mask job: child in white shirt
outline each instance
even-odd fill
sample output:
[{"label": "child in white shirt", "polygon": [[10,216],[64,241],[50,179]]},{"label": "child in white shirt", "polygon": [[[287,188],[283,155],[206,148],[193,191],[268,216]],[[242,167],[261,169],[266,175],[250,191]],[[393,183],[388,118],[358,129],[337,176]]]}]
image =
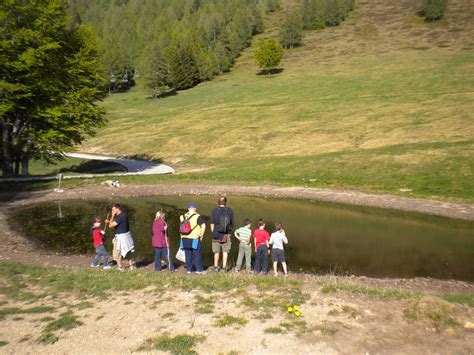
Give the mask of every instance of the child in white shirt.
[{"label": "child in white shirt", "polygon": [[288,244],[288,240],[285,232],[281,223],[275,223],[276,230],[273,234],[272,232],[269,243],[272,245],[272,259],[273,263],[274,275],[276,276],[278,275],[277,266],[278,262],[281,262],[285,276],[286,277],[288,273],[287,271],[287,267],[284,250],[283,244]]}]

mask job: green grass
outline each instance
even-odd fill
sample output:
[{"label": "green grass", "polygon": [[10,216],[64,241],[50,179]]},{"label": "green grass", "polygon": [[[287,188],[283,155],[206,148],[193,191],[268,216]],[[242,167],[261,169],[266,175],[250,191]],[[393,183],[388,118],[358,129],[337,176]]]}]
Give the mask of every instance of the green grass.
[{"label": "green grass", "polygon": [[236,317],[226,314],[225,314],[214,321],[214,326],[219,327],[225,327],[234,325],[239,326],[243,326],[247,324],[248,320],[242,317]]},{"label": "green grass", "polygon": [[[282,66],[284,70],[280,75],[258,76],[252,55],[260,38],[275,35],[277,17],[266,19],[272,30],[256,38],[251,48],[245,50],[232,72],[171,97],[155,100],[147,99],[147,91],[140,82],[130,92],[109,96],[104,103],[110,123],[100,134],[86,142],[81,149],[100,150],[112,154],[143,154],[162,159],[177,168],[182,175],[162,178],[166,181],[235,182],[249,184],[274,184],[356,189],[397,194],[401,188],[411,189],[410,196],[465,199],[474,202],[474,131],[472,124],[474,78],[470,74],[474,57],[472,52],[461,49],[470,46],[472,33],[459,4],[450,5],[448,17],[439,24],[423,24],[406,17],[416,13],[416,4],[390,2],[386,0],[375,4],[359,3],[355,12],[342,26],[321,31],[305,31],[304,46],[286,51]],[[379,16],[389,4],[391,8],[390,17]],[[454,27],[469,29],[458,33],[452,31]],[[147,181],[141,178],[130,178],[132,182]]]},{"label": "green grass", "polygon": [[143,345],[138,349],[140,351],[154,349],[168,352],[174,355],[178,355],[197,354],[193,347],[204,340],[204,337],[202,336],[184,334],[180,334],[173,337],[167,336],[162,336],[155,339],[150,339]]},{"label": "green grass", "polygon": [[404,312],[404,316],[408,319],[414,321],[422,321],[438,329],[449,327],[459,327],[459,323],[456,319],[453,313],[453,306],[445,301],[430,297],[423,297],[423,298],[411,301]]},{"label": "green grass", "polygon": [[202,306],[197,307],[193,310],[197,313],[204,314],[210,314],[214,312],[214,307],[209,305],[204,305]]},{"label": "green grass", "polygon": [[269,327],[264,329],[264,333],[271,334],[280,334],[284,332],[284,329],[283,329],[279,327]]},{"label": "green grass", "polygon": [[9,344],[9,342],[5,341],[0,341],[0,347],[1,347],[5,346]]},{"label": "green grass", "polygon": [[[217,274],[210,274],[203,278],[192,278],[179,274],[167,274],[157,275],[153,273],[136,274],[115,272],[105,274],[99,271],[85,269],[69,270],[52,267],[40,267],[23,264],[0,262],[0,274],[6,284],[19,283],[24,287],[28,284],[42,286],[48,289],[50,294],[56,292],[72,292],[80,295],[105,296],[108,291],[124,291],[142,289],[151,286],[164,289],[169,288],[191,291],[189,290],[198,289],[206,292],[221,291],[221,292],[239,289],[243,283],[249,286],[262,287],[269,289],[284,289],[291,288],[295,294],[303,283],[298,280],[254,277],[250,275],[240,275],[236,276]],[[11,287],[6,286],[5,289],[11,293]]]},{"label": "green grass", "polygon": [[[304,46],[286,51],[282,65],[284,71],[278,75],[257,76],[253,54],[260,38],[277,36],[278,26],[282,13],[271,14],[265,21],[269,31],[254,38],[252,46],[244,51],[231,72],[167,98],[151,100],[141,81],[128,92],[111,95],[102,104],[108,112],[109,124],[79,148],[84,151],[97,151],[119,156],[136,155],[163,160],[176,168],[180,175],[125,177],[119,179],[126,184],[170,182],[208,182],[344,188],[421,197],[474,201],[474,129],[472,123],[474,78],[471,74],[474,57],[473,52],[462,49],[472,47],[473,31],[465,16],[466,0],[451,4],[447,16],[440,23],[425,24],[415,16],[418,6],[414,3],[384,1],[373,4],[367,2],[359,3],[354,13],[340,26],[319,31],[305,31]],[[52,188],[55,184],[42,182],[31,184],[0,184],[0,191]],[[65,187],[99,183],[104,179],[93,179],[85,181],[67,181]],[[386,11],[386,5],[391,7],[390,16],[379,16]],[[32,173],[43,173],[33,164]],[[412,192],[399,192],[408,188]]]},{"label": "green grass", "polygon": [[48,323],[45,328],[45,332],[47,333],[59,330],[69,330],[74,328],[83,324],[71,311],[67,311],[67,312],[62,313],[59,318]]},{"label": "green grass", "polygon": [[[392,289],[388,288],[368,286],[361,283],[353,282],[340,281],[335,278],[329,279],[319,279],[315,282],[321,287],[321,292],[326,293],[332,293],[340,291],[350,293],[357,294],[380,299],[412,299],[410,300],[419,299],[423,296],[422,292]],[[440,294],[433,295],[439,299],[450,303],[461,304],[474,307],[474,293],[440,293]]]},{"label": "green grass", "polygon": [[37,340],[38,342],[46,345],[51,344],[53,344],[59,340],[59,336],[58,338],[54,333],[48,332],[44,332],[39,336]]}]

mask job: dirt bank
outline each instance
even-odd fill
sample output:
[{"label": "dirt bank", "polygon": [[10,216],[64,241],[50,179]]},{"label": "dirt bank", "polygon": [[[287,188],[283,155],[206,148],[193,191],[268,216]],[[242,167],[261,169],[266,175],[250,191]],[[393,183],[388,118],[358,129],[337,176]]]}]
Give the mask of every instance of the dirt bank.
[{"label": "dirt bank", "polygon": [[215,195],[222,193],[237,195],[263,196],[268,197],[305,199],[373,207],[394,209],[469,220],[474,220],[474,204],[457,202],[449,202],[389,195],[383,194],[372,194],[356,191],[298,187],[254,186],[208,184],[191,184],[166,183],[150,185],[131,185],[118,188],[112,188],[101,186],[90,186],[67,189],[62,193],[55,193],[51,191],[46,191],[11,193],[0,194],[0,202],[5,202],[17,204],[65,199],[84,199],[92,196],[96,198],[107,197],[144,196],[182,194],[208,194]]}]

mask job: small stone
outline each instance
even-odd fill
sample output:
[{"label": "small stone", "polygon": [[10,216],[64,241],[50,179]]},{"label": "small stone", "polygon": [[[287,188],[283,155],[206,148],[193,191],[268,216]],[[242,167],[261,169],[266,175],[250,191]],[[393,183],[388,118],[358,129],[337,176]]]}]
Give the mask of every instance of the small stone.
[{"label": "small stone", "polygon": [[412,192],[412,189],[404,188],[400,188],[399,191],[402,192]]}]

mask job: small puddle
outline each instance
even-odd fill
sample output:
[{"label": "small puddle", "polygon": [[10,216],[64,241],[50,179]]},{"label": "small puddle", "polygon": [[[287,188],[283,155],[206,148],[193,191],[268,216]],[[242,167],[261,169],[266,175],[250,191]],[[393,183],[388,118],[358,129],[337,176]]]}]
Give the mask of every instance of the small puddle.
[{"label": "small puddle", "polygon": [[[273,231],[273,224],[277,221],[282,221],[289,239],[286,255],[290,271],[325,273],[378,277],[428,277],[474,281],[474,222],[391,210],[298,200],[234,196],[229,198],[229,206],[234,209],[237,225],[245,218],[251,218],[254,228],[258,218],[265,218],[269,232]],[[173,253],[176,253],[179,241],[178,228],[178,216],[183,213],[188,202],[194,200],[209,226],[209,214],[216,204],[217,196],[155,196],[154,197],[124,198],[120,200],[82,200],[35,204],[15,209],[9,219],[13,228],[37,242],[43,247],[56,252],[67,253],[93,253],[89,230],[94,216],[105,217],[113,202],[119,202],[129,215],[131,229],[136,245],[137,259],[153,260],[153,249],[151,245],[151,227],[156,211],[162,207],[166,212]],[[203,251],[205,265],[212,266],[211,238],[208,229],[204,243]],[[234,238],[230,260],[234,264],[238,254],[238,243]],[[113,231],[107,230],[106,247],[110,255]]]}]

